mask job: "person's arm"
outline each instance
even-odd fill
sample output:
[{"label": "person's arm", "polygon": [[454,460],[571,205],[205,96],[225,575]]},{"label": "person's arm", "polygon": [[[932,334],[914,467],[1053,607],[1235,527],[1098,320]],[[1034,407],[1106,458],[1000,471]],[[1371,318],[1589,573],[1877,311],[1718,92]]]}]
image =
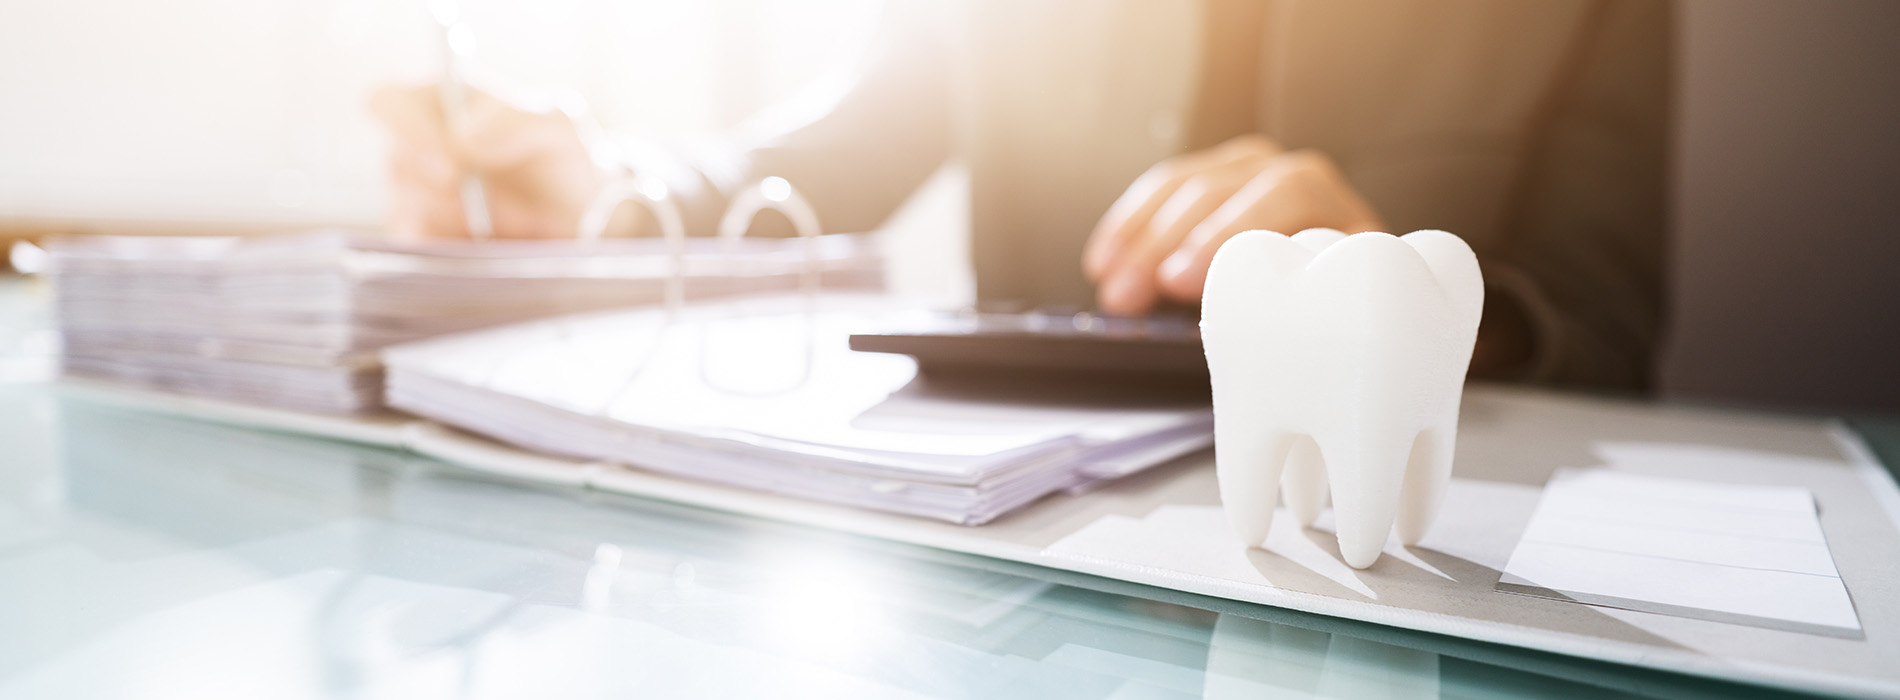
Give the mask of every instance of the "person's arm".
[{"label": "person's arm", "polygon": [[390,136],[387,156],[389,199],[385,219],[389,233],[399,238],[451,238],[469,236],[462,200],[462,179],[466,172],[478,173],[485,182],[490,221],[498,237],[573,237],[583,208],[603,180],[571,122],[562,113],[522,111],[477,90],[467,91],[467,117],[452,133],[446,127],[436,86],[379,88],[370,99],[371,110]]},{"label": "person's arm", "polygon": [[[806,95],[770,109],[750,121],[733,142],[692,161],[711,186],[707,199],[689,205],[702,222],[724,211],[724,195],[769,175],[785,178],[811,202],[827,232],[863,232],[877,227],[948,158],[952,141],[951,56],[945,7],[931,3],[898,2],[887,5],[871,46],[854,78],[842,86],[821,84]],[[754,231],[771,234],[771,224],[762,221]]]},{"label": "person's arm", "polygon": [[[865,231],[879,225],[947,156],[952,136],[946,24],[931,16],[946,10],[934,4],[902,2],[889,5],[860,70],[839,88],[821,85],[801,98],[768,110],[729,141],[700,150],[626,135],[605,135],[617,147],[612,157],[637,174],[666,182],[693,234],[714,233],[730,194],[767,176],[782,176],[808,198],[828,232]],[[572,236],[582,212],[604,180],[574,124],[559,112],[531,113],[470,89],[468,117],[454,134],[445,130],[435,87],[379,89],[370,105],[391,136],[389,229],[399,234],[439,237],[467,236],[460,199],[461,172],[477,172],[488,187],[490,213],[497,235],[507,237]],[[643,216],[621,215],[612,231],[640,225]],[[768,217],[752,229],[755,234],[782,233]]]},{"label": "person's arm", "polygon": [[[1646,0],[1608,0],[1598,11],[1574,70],[1554,91],[1548,117],[1534,134],[1501,247],[1479,254],[1487,284],[1486,307],[1473,362],[1473,376],[1601,387],[1641,388],[1646,385],[1660,321],[1670,21],[1670,5]],[[1249,136],[1164,161],[1138,179],[1101,220],[1084,255],[1084,268],[1099,285],[1098,300],[1111,313],[1143,313],[1162,298],[1190,303],[1198,301],[1214,251],[1234,234],[1252,227],[1289,233],[1318,225],[1351,232],[1382,229],[1381,217],[1323,152],[1285,151],[1261,136]]]},{"label": "person's arm", "polygon": [[1488,286],[1484,328],[1481,333],[1479,376],[1563,384],[1635,389],[1647,386],[1662,314],[1662,285],[1665,238],[1665,169],[1670,78],[1670,5],[1640,0],[1609,0],[1597,19],[1596,36],[1536,137],[1507,228],[1505,245],[1481,258]]}]

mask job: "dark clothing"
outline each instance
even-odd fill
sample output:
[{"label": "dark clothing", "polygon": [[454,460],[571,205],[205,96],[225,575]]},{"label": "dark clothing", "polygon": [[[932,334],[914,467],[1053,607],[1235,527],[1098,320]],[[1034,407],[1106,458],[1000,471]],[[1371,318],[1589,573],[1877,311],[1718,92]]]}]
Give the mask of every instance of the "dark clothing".
[{"label": "dark clothing", "polygon": [[692,207],[704,222],[718,215],[720,192],[766,175],[783,175],[811,199],[829,230],[873,229],[948,157],[961,158],[970,171],[973,261],[979,298],[1089,306],[1094,296],[1080,269],[1081,246],[1101,214],[1142,171],[1162,158],[1254,130],[1288,146],[1324,150],[1397,233],[1434,227],[1460,234],[1479,253],[1488,285],[1487,321],[1511,321],[1529,342],[1528,359],[1502,376],[1533,381],[1631,389],[1647,386],[1661,315],[1666,136],[1670,83],[1671,6],[1661,0],[1224,0],[1178,4],[1138,0],[996,0],[962,4],[900,3],[856,87],[789,128],[775,130],[740,152],[700,160],[707,187]]}]

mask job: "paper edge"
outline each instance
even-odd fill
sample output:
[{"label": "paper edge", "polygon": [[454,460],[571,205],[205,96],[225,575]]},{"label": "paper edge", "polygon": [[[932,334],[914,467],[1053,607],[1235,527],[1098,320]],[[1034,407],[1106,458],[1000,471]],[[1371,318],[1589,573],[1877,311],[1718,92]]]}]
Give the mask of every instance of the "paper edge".
[{"label": "paper edge", "polygon": [[1870,487],[1870,493],[1886,515],[1895,532],[1900,533],[1900,483],[1896,482],[1894,476],[1878,458],[1857,431],[1839,420],[1831,420],[1825,429],[1862,478]]},{"label": "paper edge", "polygon": [[1773,630],[1861,641],[1865,640],[1864,629],[1800,622],[1776,618],[1727,612],[1694,607],[1544,587],[1530,583],[1516,576],[1507,576],[1510,580],[1501,579],[1493,588],[1499,592],[1651,614],[1658,614],[1724,624],[1744,625]]},{"label": "paper edge", "polygon": [[144,410],[199,419],[227,425],[306,435],[391,448],[402,448],[405,444],[404,430],[421,420],[405,414],[388,414],[379,419],[367,416],[332,415],[246,404],[223,399],[179,394],[128,386],[108,381],[62,375],[50,385],[63,395],[97,404]]}]

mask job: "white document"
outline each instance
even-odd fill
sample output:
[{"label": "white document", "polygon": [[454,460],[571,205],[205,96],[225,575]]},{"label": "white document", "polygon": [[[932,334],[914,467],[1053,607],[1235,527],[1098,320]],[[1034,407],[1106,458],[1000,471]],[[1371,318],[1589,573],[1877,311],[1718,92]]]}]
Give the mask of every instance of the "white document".
[{"label": "white document", "polygon": [[826,294],[810,314],[798,296],[751,297],[689,306],[676,316],[661,309],[636,309],[561,317],[389,347],[385,352],[390,406],[530,449],[804,498],[978,525],[1051,493],[1126,475],[1206,447],[1211,442],[1211,412],[1204,403],[1172,401],[1102,404],[966,395],[919,377],[911,358],[849,350],[851,330],[910,308],[901,302],[877,295]]},{"label": "white document", "polygon": [[1708,620],[1854,638],[1862,637],[1860,622],[1828,549],[1811,491],[1800,487],[1727,484],[1644,475],[1604,469],[1558,471],[1551,479],[1497,586],[1501,591]]}]

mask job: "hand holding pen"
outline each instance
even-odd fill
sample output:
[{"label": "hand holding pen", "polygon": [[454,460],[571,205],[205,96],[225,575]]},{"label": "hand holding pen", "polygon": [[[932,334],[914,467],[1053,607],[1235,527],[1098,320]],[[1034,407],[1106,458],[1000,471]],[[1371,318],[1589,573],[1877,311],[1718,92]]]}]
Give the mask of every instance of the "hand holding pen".
[{"label": "hand holding pen", "polygon": [[444,84],[417,88],[384,87],[373,93],[370,109],[390,135],[388,229],[398,237],[481,238],[491,232],[496,237],[568,237],[574,234],[583,209],[601,184],[601,176],[570,117],[560,111],[538,112],[522,110],[466,85],[461,79],[463,52],[457,53],[455,33],[468,30],[445,11],[436,11],[438,22],[444,26],[443,38],[448,68]]},{"label": "hand holding pen", "polygon": [[404,237],[463,238],[472,236],[463,188],[466,174],[478,174],[483,183],[488,214],[495,237],[573,237],[583,209],[602,180],[569,119],[561,112],[537,113],[519,110],[479,91],[467,90],[467,112],[462,126],[448,129],[433,85],[417,88],[388,87],[376,91],[371,102],[373,112],[390,134],[389,162],[390,190],[386,221],[391,232]]},{"label": "hand holding pen", "polygon": [[[449,134],[458,133],[467,122],[466,85],[467,63],[474,53],[474,36],[472,28],[461,21],[459,3],[455,0],[429,0],[429,9],[438,27],[444,76],[437,88],[444,124]],[[460,188],[465,224],[470,236],[478,240],[488,239],[493,234],[484,187],[477,171],[462,172]]]}]

